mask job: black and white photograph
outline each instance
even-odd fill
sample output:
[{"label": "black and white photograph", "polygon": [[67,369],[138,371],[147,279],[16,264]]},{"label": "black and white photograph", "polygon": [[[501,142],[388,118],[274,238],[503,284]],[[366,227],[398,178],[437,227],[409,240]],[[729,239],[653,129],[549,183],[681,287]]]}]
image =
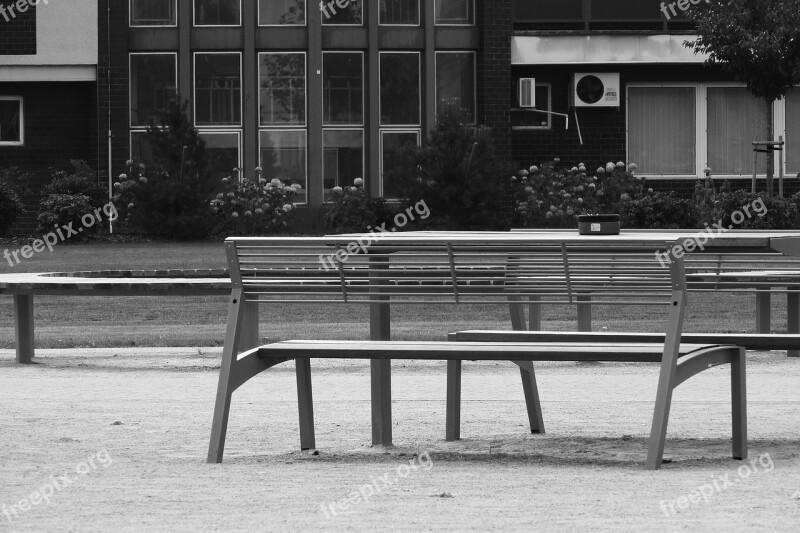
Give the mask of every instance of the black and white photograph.
[{"label": "black and white photograph", "polygon": [[800,0],[0,0],[0,532],[158,532],[800,532]]}]

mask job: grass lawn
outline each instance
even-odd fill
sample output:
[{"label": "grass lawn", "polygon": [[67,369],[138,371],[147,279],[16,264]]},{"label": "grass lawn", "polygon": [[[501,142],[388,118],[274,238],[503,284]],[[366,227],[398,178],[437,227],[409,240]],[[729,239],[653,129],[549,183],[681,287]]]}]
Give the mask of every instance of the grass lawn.
[{"label": "grass lawn", "polygon": [[[219,346],[223,343],[228,299],[223,296],[167,298],[163,297],[38,297],[35,302],[36,346],[42,348],[151,346]],[[174,244],[170,243],[59,244],[52,253],[40,253],[12,268],[4,262],[0,273],[41,272],[110,269],[225,268],[223,243]],[[311,305],[261,306],[261,335],[266,339],[310,338],[357,339],[368,337],[368,308],[363,305],[327,305],[322,311]],[[393,334],[398,339],[436,340],[447,332],[471,328],[510,328],[507,311],[504,306],[481,305],[443,306],[398,305],[393,308]],[[699,294],[690,299],[685,331],[754,331],[754,296],[747,294],[737,295]],[[651,331],[661,329],[661,315],[653,315],[654,309],[639,307],[606,308],[594,309],[594,326],[616,330]],[[575,328],[574,309],[563,307],[548,307],[544,312],[545,329],[566,330]],[[11,297],[5,297],[0,305],[3,320],[0,326],[0,348],[14,348],[13,309]],[[785,298],[776,295],[773,299],[773,328],[778,331],[786,330]]]}]

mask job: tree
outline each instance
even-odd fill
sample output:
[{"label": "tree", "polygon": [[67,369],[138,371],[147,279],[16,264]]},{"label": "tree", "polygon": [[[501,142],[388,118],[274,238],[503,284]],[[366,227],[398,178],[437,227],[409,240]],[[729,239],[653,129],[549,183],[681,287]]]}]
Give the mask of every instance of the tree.
[{"label": "tree", "polygon": [[[695,24],[698,37],[693,41],[687,41],[683,44],[698,54],[708,54],[707,64],[719,66],[721,70],[747,86],[753,95],[766,101],[769,109],[769,136],[772,141],[774,119],[772,111],[773,102],[784,97],[789,89],[800,84],[800,0],[707,0],[689,8],[687,14]],[[769,157],[767,169],[767,194],[773,195],[773,158]]]}]

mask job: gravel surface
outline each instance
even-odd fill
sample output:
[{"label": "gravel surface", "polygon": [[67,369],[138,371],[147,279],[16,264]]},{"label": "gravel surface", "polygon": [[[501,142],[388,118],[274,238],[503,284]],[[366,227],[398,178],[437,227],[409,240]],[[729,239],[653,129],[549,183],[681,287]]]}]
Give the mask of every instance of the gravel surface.
[{"label": "gravel surface", "polygon": [[462,441],[445,443],[445,365],[437,362],[396,362],[393,367],[394,448],[370,447],[369,363],[349,361],[313,361],[317,452],[297,452],[299,443],[293,364],[287,364],[258,376],[234,395],[224,464],[205,464],[220,357],[220,349],[128,349],[39,350],[36,366],[16,366],[11,350],[0,353],[0,507],[0,531],[439,531],[799,531],[800,519],[800,359],[787,359],[782,352],[750,354],[748,365],[750,460],[741,462],[730,460],[729,372],[726,367],[715,368],[683,384],[675,394],[663,468],[655,472],[643,470],[657,378],[655,365],[550,363],[536,365],[548,435],[529,435],[518,371],[508,363],[464,363]]}]

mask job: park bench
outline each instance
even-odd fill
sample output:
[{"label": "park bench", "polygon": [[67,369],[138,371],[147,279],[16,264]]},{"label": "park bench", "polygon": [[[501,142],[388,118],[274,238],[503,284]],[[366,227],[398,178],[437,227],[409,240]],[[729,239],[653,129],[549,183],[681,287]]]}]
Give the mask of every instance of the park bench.
[{"label": "park bench", "polygon": [[[519,366],[531,433],[545,432],[533,361],[616,361],[661,364],[646,464],[652,470],[661,466],[673,389],[701,371],[722,364],[731,364],[733,458],[746,458],[745,350],[734,345],[682,344],[681,334],[686,307],[686,275],[682,259],[666,267],[657,262],[650,246],[615,247],[613,263],[608,253],[598,246],[564,243],[559,246],[533,246],[522,243],[397,242],[373,243],[356,252],[346,236],[315,238],[230,238],[225,243],[232,290],[207,462],[222,462],[232,394],[250,379],[275,365],[295,360],[301,449],[316,448],[310,364],[310,358],[348,358],[372,360],[372,382],[373,442],[389,444],[391,432],[391,389],[387,373],[382,373],[392,359],[447,360],[448,366],[446,439],[457,439],[461,409],[452,409],[460,395],[460,361],[465,360],[494,360],[511,362]],[[508,304],[514,329],[524,329],[524,298],[536,295],[542,303],[581,305],[578,296],[589,292],[598,304],[662,306],[665,324],[663,338],[654,342],[620,340],[612,343],[582,342],[563,338],[553,342],[397,342],[389,340],[389,303],[426,305],[457,304]],[[296,303],[313,305],[358,303],[370,305],[371,341],[288,340],[241,350],[243,337],[253,338],[252,328],[257,327],[257,308],[261,305],[283,305]],[[323,268],[321,258],[343,251],[333,268]]]}]

